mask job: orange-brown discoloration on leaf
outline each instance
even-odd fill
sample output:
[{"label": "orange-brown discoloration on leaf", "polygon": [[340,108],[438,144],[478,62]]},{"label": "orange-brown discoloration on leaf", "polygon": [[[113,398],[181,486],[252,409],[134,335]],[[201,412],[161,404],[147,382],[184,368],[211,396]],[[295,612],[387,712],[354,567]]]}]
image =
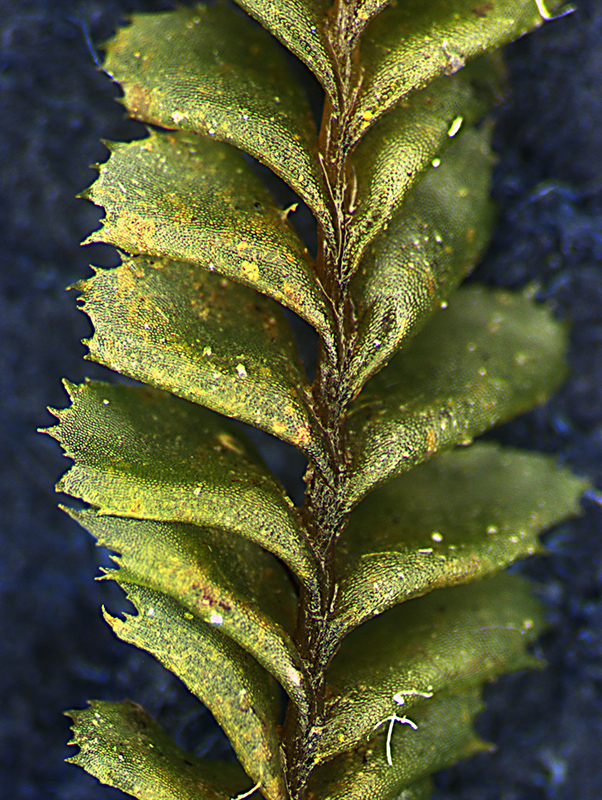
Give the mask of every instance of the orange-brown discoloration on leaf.
[{"label": "orange-brown discoloration on leaf", "polygon": [[429,456],[436,452],[437,438],[435,430],[431,428],[427,431],[426,438],[426,449]]},{"label": "orange-brown discoloration on leaf", "polygon": [[309,428],[298,428],[295,433],[293,439],[294,444],[302,449],[305,449],[309,443],[311,438],[311,432]]},{"label": "orange-brown discoloration on leaf", "polygon": [[135,213],[130,214],[126,212],[120,215],[116,229],[116,238],[120,239],[122,230],[124,238],[130,243],[130,252],[135,253],[148,253],[154,255],[159,255],[160,253],[155,242],[155,236],[156,226],[155,222],[151,219]]},{"label": "orange-brown discoloration on leaf", "polygon": [[156,90],[152,90],[143,84],[134,83],[132,84],[125,84],[125,97],[124,101],[131,116],[149,123],[159,125],[163,122],[153,111],[155,104],[155,98]]},{"label": "orange-brown discoloration on leaf", "polygon": [[474,7],[473,11],[476,16],[482,19],[486,18],[489,13],[493,10],[493,3],[488,1],[480,3]]}]

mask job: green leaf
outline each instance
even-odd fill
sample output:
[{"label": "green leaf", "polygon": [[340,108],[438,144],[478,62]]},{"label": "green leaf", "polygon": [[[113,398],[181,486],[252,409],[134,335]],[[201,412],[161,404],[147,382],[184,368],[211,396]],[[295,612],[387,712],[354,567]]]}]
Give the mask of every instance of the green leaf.
[{"label": "green leaf", "polygon": [[392,714],[413,716],[414,706],[433,703],[430,697],[445,689],[479,685],[503,673],[540,665],[526,650],[543,628],[540,606],[530,593],[528,583],[514,576],[501,574],[494,577],[462,586],[432,592],[424,597],[403,604],[356,630],[343,643],[328,673],[330,706],[318,753],[321,761],[355,747],[372,736],[375,726]]},{"label": "green leaf", "polygon": [[67,712],[74,722],[74,739],[69,743],[79,745],[80,751],[66,761],[83,768],[102,782],[142,800],[228,800],[235,795],[243,792],[250,782],[238,765],[232,762],[214,761],[199,758],[179,748],[141,707],[129,701],[118,703],[92,701],[89,708]]},{"label": "green leaf", "polygon": [[168,13],[134,15],[130,26],[119,31],[108,47],[105,68],[121,85],[125,94],[125,104],[134,118],[167,128],[192,131],[235,145],[253,156],[280,175],[309,206],[332,238],[332,225],[324,180],[316,157],[317,137],[306,97],[300,84],[292,78],[280,49],[266,32],[246,20],[223,2],[214,5],[183,8]]},{"label": "green leaf", "polygon": [[67,456],[74,459],[75,464],[61,480],[57,488],[94,506],[104,515],[193,523],[239,534],[259,544],[282,559],[309,586],[315,586],[315,563],[304,533],[300,530],[294,507],[275,480],[226,420],[196,405],[146,387],[115,386],[99,382],[89,382],[80,386],[66,385],[73,403],[67,410],[55,411],[60,423],[48,432],[61,443]]},{"label": "green leaf", "polygon": [[94,325],[95,334],[87,343],[91,358],[117,371],[262,429],[300,448],[314,462],[326,469],[325,446],[312,422],[307,401],[310,388],[298,358],[289,327],[275,303],[249,289],[187,263],[137,258],[111,270],[97,270],[94,277],[78,284],[82,306]]},{"label": "green leaf", "polygon": [[81,511],[69,510],[70,515],[94,535],[99,544],[119,554],[114,559],[120,569],[106,571],[108,576],[122,584],[137,584],[164,593],[205,622],[213,624],[219,621],[220,629],[256,658],[258,662],[278,680],[301,709],[305,709],[306,701],[301,663],[291,636],[295,624],[296,600],[290,580],[281,564],[266,551],[241,537],[225,537],[222,532],[190,525],[101,516],[90,510]]},{"label": "green leaf", "polygon": [[328,40],[325,31],[324,22],[332,0],[280,0],[276,3],[272,0],[236,0],[237,3],[256,19],[312,70],[332,100],[336,102],[337,92],[336,79]]},{"label": "green leaf", "polygon": [[110,144],[111,158],[99,167],[100,177],[83,195],[107,211],[102,227],[83,243],[107,242],[129,253],[160,256],[186,261],[210,271],[215,270],[232,279],[252,287],[290,308],[308,321],[329,341],[331,328],[323,296],[311,272],[307,250],[279,211],[265,188],[253,174],[240,152],[230,146],[188,133],[151,132],[148,139]]},{"label": "green leaf", "polygon": [[537,534],[579,512],[579,498],[589,485],[565,469],[558,468],[552,458],[539,454],[515,451],[498,445],[482,443],[442,454],[380,488],[366,498],[352,514],[349,525],[337,548],[338,601],[331,636],[338,639],[367,619],[398,603],[434,589],[480,578],[540,550]]},{"label": "green leaf", "polygon": [[371,381],[350,411],[351,442],[355,457],[348,502],[353,505],[375,486],[414,467],[440,450],[471,441],[474,436],[543,402],[565,377],[566,369],[563,358],[567,339],[566,326],[557,323],[545,307],[535,305],[526,293],[514,293],[471,286],[456,293],[448,307],[433,317],[428,326]]},{"label": "green leaf", "polygon": [[218,624],[206,624],[187,611],[177,602],[163,594],[134,584],[123,584],[128,598],[136,607],[138,615],[125,615],[124,620],[105,614],[105,618],[119,637],[125,641],[149,652],[183,681],[193,694],[207,706],[228,737],[242,765],[253,782],[259,783],[266,800],[285,800],[288,796],[285,788],[277,730],[278,703],[273,680],[250,655],[219,630]]},{"label": "green leaf", "polygon": [[351,396],[356,394],[371,376],[391,358],[405,340],[417,333],[437,307],[445,301],[478,260],[488,240],[494,217],[493,203],[488,199],[493,159],[489,146],[489,129],[478,131],[468,131],[460,137],[407,197],[400,212],[366,252],[351,287],[360,324],[355,352],[349,368]]},{"label": "green leaf", "polygon": [[[375,125],[360,143],[351,157],[357,178],[357,198],[353,224],[350,228],[348,247],[350,252],[348,270],[354,273],[362,255],[399,209],[409,190],[432,163],[436,155],[441,156],[447,145],[452,142],[459,131],[473,125],[488,111],[500,93],[500,64],[498,59],[483,57],[456,75],[439,79],[398,105]],[[490,183],[491,156],[487,160],[481,155],[478,166],[484,167],[478,174],[478,187]],[[462,175],[461,188],[467,190],[470,185],[470,176]],[[481,136],[480,149],[487,151],[486,136]],[[446,204],[453,205],[455,198],[449,195]],[[487,205],[487,197],[483,196],[480,205]],[[473,150],[478,148],[473,140]],[[477,174],[475,167],[470,172]]]},{"label": "green leaf", "polygon": [[416,784],[431,773],[452,765],[459,760],[489,749],[474,733],[471,723],[483,707],[478,690],[474,689],[437,698],[418,707],[413,715],[417,730],[413,730],[409,725],[399,724],[394,725],[391,748],[392,764],[387,761],[384,734],[376,736],[372,741],[349,753],[343,754],[315,771],[308,796],[309,800],[390,800],[404,798],[404,790],[410,793],[405,796],[413,800]]},{"label": "green leaf", "polygon": [[[535,0],[499,0],[477,4],[472,0],[459,0],[443,3],[433,0],[404,0],[390,5],[377,16],[366,31],[362,39],[361,61],[364,71],[362,90],[355,115],[356,123],[350,138],[356,142],[377,119],[410,92],[423,87],[438,76],[453,74],[463,67],[468,60],[511,42],[542,23],[542,18]],[[552,0],[548,5],[551,14],[561,5],[560,0]]]}]

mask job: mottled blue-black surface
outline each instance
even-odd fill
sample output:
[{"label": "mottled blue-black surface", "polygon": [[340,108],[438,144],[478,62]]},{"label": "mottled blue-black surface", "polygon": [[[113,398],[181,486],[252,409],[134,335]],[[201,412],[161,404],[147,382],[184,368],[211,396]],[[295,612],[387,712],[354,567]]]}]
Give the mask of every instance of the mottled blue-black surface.
[{"label": "mottled blue-black surface", "polygon": [[[70,753],[64,708],[83,706],[88,698],[133,699],[143,704],[184,745],[217,757],[228,752],[211,719],[172,677],[142,653],[117,642],[99,616],[101,602],[114,610],[123,606],[118,592],[108,584],[92,582],[102,558],[84,533],[57,510],[52,486],[66,465],[53,441],[35,434],[36,427],[50,423],[45,404],[65,405],[60,379],[102,375],[102,370],[81,360],[83,348],[77,343],[90,329],[63,287],[87,273],[87,262],[115,263],[111,252],[98,246],[81,252],[75,244],[97,225],[99,212],[73,196],[92,180],[87,165],[107,157],[99,138],[122,139],[142,134],[114,101],[119,91],[96,69],[85,38],[98,42],[109,36],[126,12],[168,9],[171,3],[153,0],[0,0],[0,310],[1,484],[0,593],[0,799],[15,800],[106,800],[124,796],[61,761]],[[508,443],[554,452],[602,488],[602,10],[597,0],[581,0],[578,12],[513,45],[508,55],[512,92],[509,105],[498,114],[496,196],[500,206],[500,224],[488,257],[477,273],[482,281],[513,286],[534,280],[573,326],[572,377],[552,403],[495,433]],[[437,800],[599,800],[602,796],[602,509],[593,496],[584,500],[584,516],[547,534],[550,556],[530,562],[526,571],[536,579],[553,627],[540,644],[550,666],[545,672],[509,676],[487,691],[489,706],[478,722],[482,735],[499,745],[498,753],[478,757],[438,776]]]}]

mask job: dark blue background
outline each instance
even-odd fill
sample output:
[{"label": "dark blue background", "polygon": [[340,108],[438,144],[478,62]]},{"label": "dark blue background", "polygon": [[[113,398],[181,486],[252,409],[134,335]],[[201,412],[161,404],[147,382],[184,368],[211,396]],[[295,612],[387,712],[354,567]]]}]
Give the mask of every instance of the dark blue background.
[{"label": "dark blue background", "polygon": [[[57,510],[52,487],[66,465],[53,441],[35,434],[36,427],[52,422],[43,407],[66,404],[59,378],[103,374],[99,368],[83,362],[79,339],[90,332],[87,322],[63,287],[88,273],[87,262],[115,263],[110,251],[99,247],[82,252],[76,245],[97,223],[99,211],[74,197],[92,178],[87,165],[107,158],[100,137],[119,139],[140,134],[113,99],[119,91],[95,68],[83,30],[98,42],[110,35],[125,11],[166,9],[171,4],[157,0],[0,0],[0,365],[1,395],[0,684],[0,797],[15,800],[94,800],[124,795],[100,785],[77,768],[61,763],[68,753],[68,723],[61,712],[90,698],[133,699],[144,704],[183,744],[217,757],[227,752],[210,718],[172,677],[142,653],[118,642],[100,619],[100,603],[117,608],[121,601],[113,586],[92,582],[102,558],[87,535]],[[579,11],[510,47],[508,54],[512,91],[509,105],[498,114],[497,149],[500,156],[494,191],[500,206],[500,224],[485,264],[477,272],[483,281],[515,286],[534,279],[573,327],[572,377],[552,403],[497,432],[512,444],[551,451],[602,486],[602,11],[596,0],[582,0]],[[439,777],[438,800],[600,800],[602,789],[602,509],[593,498],[583,500],[584,516],[548,534],[549,557],[530,562],[527,569],[537,580],[553,626],[540,645],[550,665],[546,672],[506,677],[486,692],[490,708],[478,721],[481,734],[500,745],[498,753],[473,759]]]}]

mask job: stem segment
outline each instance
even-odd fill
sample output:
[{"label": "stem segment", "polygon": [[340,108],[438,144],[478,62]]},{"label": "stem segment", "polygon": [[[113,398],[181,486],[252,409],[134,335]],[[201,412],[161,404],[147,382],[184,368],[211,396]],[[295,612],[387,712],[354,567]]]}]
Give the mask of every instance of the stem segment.
[{"label": "stem segment", "polygon": [[309,719],[302,719],[291,703],[285,724],[284,741],[289,789],[292,800],[305,800],[309,775],[315,763],[315,754],[325,717],[325,673],[333,648],[328,636],[335,596],[334,545],[346,526],[348,515],[346,499],[350,461],[346,438],[347,379],[349,358],[355,341],[356,319],[349,290],[347,234],[352,215],[355,190],[355,177],[349,159],[349,131],[361,79],[357,49],[357,0],[337,0],[328,19],[328,31],[333,60],[337,67],[338,95],[335,102],[326,98],[319,140],[319,157],[330,192],[336,240],[329,241],[320,229],[316,272],[333,310],[336,327],[337,354],[334,363],[321,349],[313,391],[314,412],[327,437],[332,460],[332,483],[317,471],[310,470],[302,519],[318,560],[320,571],[320,596],[314,597],[302,592],[296,636],[296,642],[305,665],[310,699]]}]

